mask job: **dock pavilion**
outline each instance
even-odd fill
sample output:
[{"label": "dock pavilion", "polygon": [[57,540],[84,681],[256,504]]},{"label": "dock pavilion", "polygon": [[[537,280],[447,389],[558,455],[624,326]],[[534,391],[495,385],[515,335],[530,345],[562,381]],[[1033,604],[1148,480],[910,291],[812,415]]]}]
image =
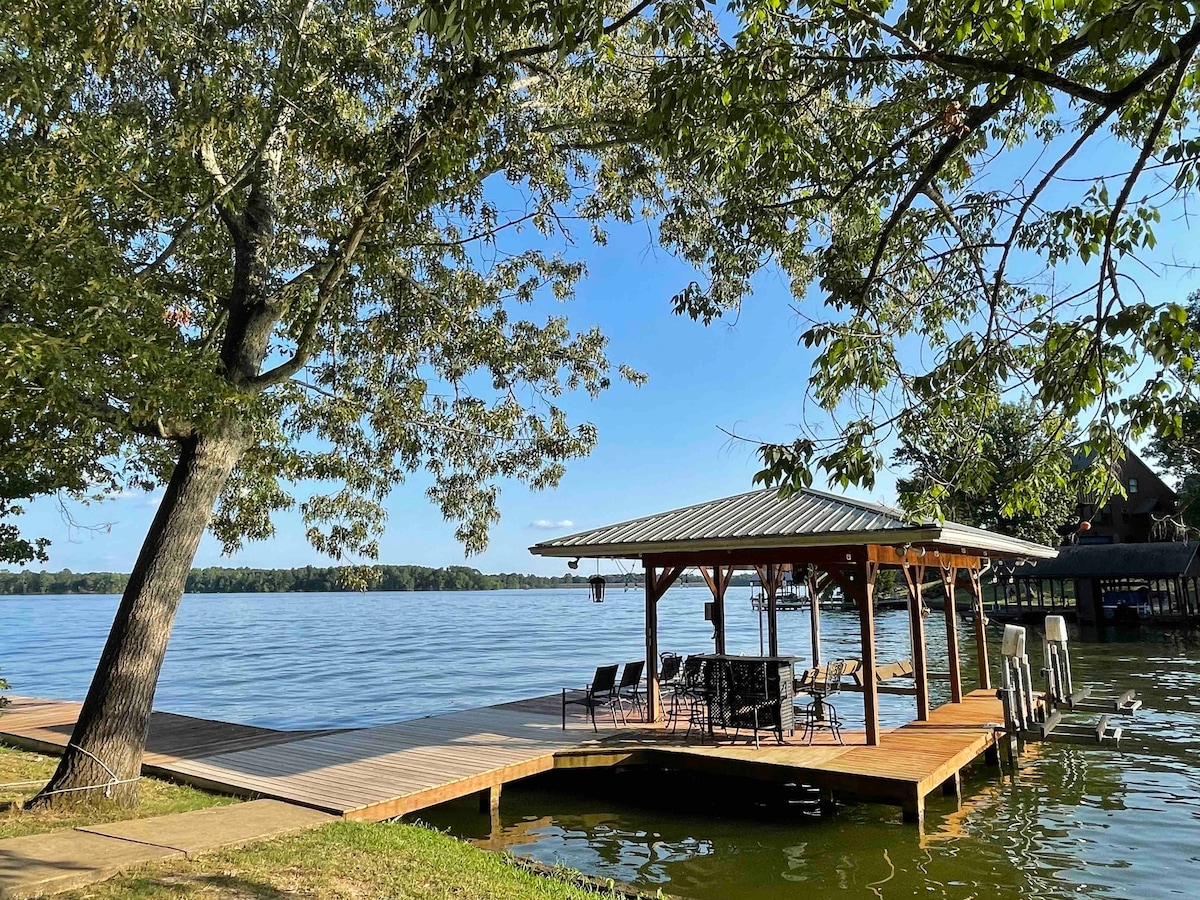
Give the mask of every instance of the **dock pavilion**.
[{"label": "dock pavilion", "polygon": [[[543,556],[642,559],[646,570],[646,651],[653,718],[660,719],[657,674],[657,602],[687,567],[699,568],[713,591],[716,650],[724,651],[724,597],[735,569],[757,570],[767,592],[772,656],[779,652],[775,596],[788,569],[808,582],[810,591],[837,584],[858,606],[861,622],[865,731],[844,742],[791,740],[755,746],[689,740],[651,723],[594,732],[585,713],[564,721],[559,693],[360,728],[308,731],[280,731],[156,711],[151,720],[143,771],[215,791],[286,801],[347,819],[379,822],[477,793],[498,835],[501,787],[549,771],[645,766],[818,789],[823,812],[839,797],[899,805],[904,819],[922,828],[926,798],[935,790],[961,798],[961,771],[979,759],[996,759],[996,727],[1004,713],[994,691],[984,689],[963,693],[959,668],[955,604],[946,604],[952,702],[930,711],[920,588],[931,568],[944,585],[967,584],[974,599],[976,633],[982,637],[980,574],[995,562],[1053,557],[1049,548],[950,523],[912,524],[897,510],[817,491],[804,491],[785,499],[768,490],[739,495],[545,542],[532,549]],[[877,696],[890,686],[876,684],[873,596],[876,575],[886,566],[902,569],[909,592],[915,686],[895,689],[917,695],[917,720],[880,735]],[[40,752],[62,752],[81,709],[76,702],[17,697],[0,720],[0,740]],[[981,684],[990,687],[985,641],[978,640]],[[819,608],[814,607],[814,656],[820,661]]]},{"label": "dock pavilion", "polygon": [[[971,592],[980,688],[991,688],[981,576],[996,561],[1029,561],[1056,557],[1056,549],[953,522],[913,522],[898,509],[808,488],[783,498],[776,489],[764,489],[646,516],[538,543],[529,550],[544,557],[641,560],[645,573],[645,643],[649,720],[658,721],[663,714],[658,679],[658,601],[685,570],[698,569],[712,592],[715,653],[725,654],[725,595],[735,570],[757,571],[766,597],[770,657],[780,654],[776,596],[787,572],[807,587],[810,597],[819,597],[826,587],[837,586],[858,609],[861,633],[862,692],[867,746],[880,745],[874,614],[874,583],[881,568],[900,568],[908,593],[914,687],[918,722],[929,721],[930,713],[922,585],[935,569],[949,599],[960,584]],[[963,702],[956,603],[945,602],[951,703]],[[822,664],[819,603],[811,603],[813,666]]]}]

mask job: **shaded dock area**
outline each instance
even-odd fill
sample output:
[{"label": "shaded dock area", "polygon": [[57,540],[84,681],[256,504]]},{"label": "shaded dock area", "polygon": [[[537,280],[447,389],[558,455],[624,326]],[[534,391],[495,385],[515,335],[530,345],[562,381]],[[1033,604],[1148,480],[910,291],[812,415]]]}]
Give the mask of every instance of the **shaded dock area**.
[{"label": "shaded dock area", "polygon": [[[571,717],[562,729],[558,695],[371,727],[337,731],[282,731],[157,712],[152,719],[144,772],[224,793],[281,800],[353,820],[380,821],[474,794],[480,795],[484,808],[497,809],[504,784],[556,769],[646,765],[697,772],[706,775],[802,784],[820,788],[825,796],[900,805],[909,821],[922,822],[926,795],[939,789],[958,794],[959,772],[996,748],[994,725],[1002,720],[1002,709],[993,691],[976,691],[933,711],[927,719],[882,732],[880,745],[869,745],[863,732],[844,731],[844,747],[825,736],[810,745],[791,737],[782,744],[767,740],[759,749],[745,739],[684,737],[659,723],[630,723],[623,727],[602,727],[597,735],[583,714]],[[67,744],[79,704],[18,697],[0,719],[0,741],[41,752],[61,751]]]}]

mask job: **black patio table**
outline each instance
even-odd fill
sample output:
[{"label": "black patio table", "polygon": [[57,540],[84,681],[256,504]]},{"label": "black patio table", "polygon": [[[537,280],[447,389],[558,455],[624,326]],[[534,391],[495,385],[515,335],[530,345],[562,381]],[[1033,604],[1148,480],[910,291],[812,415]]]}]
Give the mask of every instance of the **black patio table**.
[{"label": "black patio table", "polygon": [[785,735],[794,733],[794,673],[796,656],[746,656],[727,654],[706,654],[699,657],[708,663],[705,667],[705,699],[708,706],[708,725],[710,733],[715,725],[727,729],[753,731],[757,746],[759,730],[773,731],[781,744]]}]

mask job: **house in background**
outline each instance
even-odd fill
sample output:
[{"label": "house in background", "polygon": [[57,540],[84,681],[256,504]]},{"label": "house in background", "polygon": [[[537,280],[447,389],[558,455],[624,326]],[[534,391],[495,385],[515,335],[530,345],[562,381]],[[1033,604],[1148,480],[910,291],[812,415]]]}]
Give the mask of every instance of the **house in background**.
[{"label": "house in background", "polygon": [[[1067,544],[1147,543],[1152,541],[1177,540],[1171,520],[1177,517],[1179,496],[1127,445],[1118,479],[1126,491],[1126,496],[1113,496],[1101,505],[1096,497],[1081,497],[1077,509],[1077,523],[1070,523],[1064,530]],[[1072,470],[1077,471],[1090,465],[1091,456],[1080,451],[1072,461]],[[1079,530],[1074,526],[1084,522],[1090,523],[1090,530]]]},{"label": "house in background", "polygon": [[[1189,540],[1178,511],[1179,496],[1128,446],[1118,476],[1127,493],[1099,503],[1097,497],[1080,497],[1076,519],[1060,528],[1064,540],[1057,559],[1020,565],[1007,572],[997,572],[995,600],[991,614],[994,619],[1040,623],[1048,613],[1063,614],[1089,625],[1148,622],[1195,624],[1200,621],[1200,543]],[[1090,464],[1092,457],[1081,452],[1071,462],[1076,472]]]}]

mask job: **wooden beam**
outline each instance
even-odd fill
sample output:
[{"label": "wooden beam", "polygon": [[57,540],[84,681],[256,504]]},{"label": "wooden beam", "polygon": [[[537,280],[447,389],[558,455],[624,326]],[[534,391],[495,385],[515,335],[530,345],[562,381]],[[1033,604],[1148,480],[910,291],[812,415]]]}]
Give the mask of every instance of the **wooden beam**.
[{"label": "wooden beam", "polygon": [[967,573],[971,584],[975,636],[976,642],[979,685],[981,689],[990,690],[992,686],[989,663],[985,623],[986,619],[982,586],[979,567],[967,567]]},{"label": "wooden beam", "polygon": [[840,547],[789,548],[727,551],[719,550],[677,552],[673,551],[642,555],[642,562],[660,567],[678,565],[689,567],[706,566],[732,566],[743,569],[753,569],[759,566],[801,563],[814,563],[825,569],[837,563],[850,567],[867,559],[867,548],[864,544]]},{"label": "wooden beam", "polygon": [[780,564],[769,564],[764,566],[756,566],[767,601],[768,635],[768,654],[773,657],[779,655],[777,593],[783,579],[784,565]]},{"label": "wooden beam", "polygon": [[939,548],[922,546],[900,547],[884,544],[872,544],[867,547],[868,558],[880,565],[893,567],[918,564],[928,566],[952,566],[964,568],[971,566],[979,567],[986,557],[971,553],[964,548],[959,552]]},{"label": "wooden beam", "polygon": [[827,575],[840,585],[846,598],[854,600],[857,606],[860,620],[862,688],[866,737],[868,746],[878,746],[880,742],[878,709],[879,683],[874,676],[876,660],[874,625],[874,588],[879,566],[868,560],[848,571],[843,563],[826,570]]},{"label": "wooden beam", "polygon": [[958,641],[957,614],[955,596],[957,577],[957,567],[940,567],[940,571],[945,597],[945,613],[951,698],[951,703],[962,703],[961,667]]},{"label": "wooden beam", "polygon": [[698,566],[699,570],[710,589],[713,596],[713,611],[714,643],[715,653],[723,655],[726,651],[725,594],[732,580],[734,569],[730,566],[713,566],[711,575],[708,568],[704,566]]},{"label": "wooden beam", "polygon": [[868,677],[864,678],[864,715],[867,746],[876,746],[880,744],[878,708],[878,684],[874,674],[876,661],[874,623],[874,587],[879,565],[869,561],[859,570],[866,575],[858,596],[863,665]]},{"label": "wooden beam", "polygon": [[657,623],[657,599],[656,592],[657,576],[655,567],[649,565],[645,567],[645,628],[647,703],[647,720],[656,722],[661,714],[660,689],[658,679]]},{"label": "wooden beam", "polygon": [[930,712],[926,658],[926,647],[923,610],[922,586],[925,570],[925,565],[902,565],[902,571],[908,591],[911,645],[912,645],[913,675],[916,691],[917,721],[928,721]]},{"label": "wooden beam", "polygon": [[657,603],[682,572],[684,566],[677,566],[660,570],[648,563],[645,567],[645,620],[647,720],[651,722],[660,721],[662,713],[660,688],[658,676],[657,623]]},{"label": "wooden beam", "polygon": [[810,600],[810,624],[813,667],[819,667],[821,663],[821,642],[819,601],[822,588],[821,572],[812,566],[808,566],[806,573],[806,585]]}]

